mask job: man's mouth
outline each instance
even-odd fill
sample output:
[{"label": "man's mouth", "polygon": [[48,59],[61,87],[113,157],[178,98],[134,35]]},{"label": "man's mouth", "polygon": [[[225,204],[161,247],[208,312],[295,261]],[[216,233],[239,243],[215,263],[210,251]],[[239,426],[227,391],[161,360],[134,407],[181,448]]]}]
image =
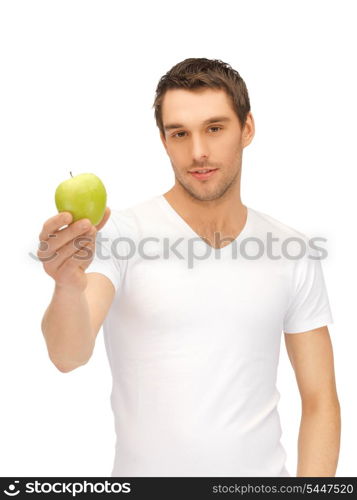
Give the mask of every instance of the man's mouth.
[{"label": "man's mouth", "polygon": [[215,168],[217,169],[198,169],[190,171],[188,172],[191,174],[196,178],[199,179],[205,179],[210,177],[219,169]]}]

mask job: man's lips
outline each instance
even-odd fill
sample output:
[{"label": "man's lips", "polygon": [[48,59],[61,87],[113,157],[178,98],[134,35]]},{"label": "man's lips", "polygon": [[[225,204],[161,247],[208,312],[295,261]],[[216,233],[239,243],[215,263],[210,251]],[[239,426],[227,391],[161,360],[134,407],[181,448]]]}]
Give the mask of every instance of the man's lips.
[{"label": "man's lips", "polygon": [[202,173],[206,171],[218,170],[216,169],[218,168],[211,169],[213,168],[204,168],[200,169],[194,169],[188,172],[193,173],[195,172]]},{"label": "man's lips", "polygon": [[[214,174],[218,169],[203,169],[196,171],[189,171],[190,174],[197,179],[201,179],[202,180],[207,179],[214,175]],[[205,172],[207,173],[203,173],[203,170],[209,170]]]}]

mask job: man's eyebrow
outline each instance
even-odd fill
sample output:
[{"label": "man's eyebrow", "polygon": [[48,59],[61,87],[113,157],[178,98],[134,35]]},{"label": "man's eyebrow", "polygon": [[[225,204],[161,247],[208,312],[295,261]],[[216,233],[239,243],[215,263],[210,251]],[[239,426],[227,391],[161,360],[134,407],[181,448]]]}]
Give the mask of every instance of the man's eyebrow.
[{"label": "man's eyebrow", "polygon": [[[224,116],[217,116],[209,118],[202,123],[204,125],[217,122],[226,122],[232,120],[228,117]],[[177,123],[172,123],[164,126],[165,131],[166,130],[168,130],[184,127],[184,125]]]}]

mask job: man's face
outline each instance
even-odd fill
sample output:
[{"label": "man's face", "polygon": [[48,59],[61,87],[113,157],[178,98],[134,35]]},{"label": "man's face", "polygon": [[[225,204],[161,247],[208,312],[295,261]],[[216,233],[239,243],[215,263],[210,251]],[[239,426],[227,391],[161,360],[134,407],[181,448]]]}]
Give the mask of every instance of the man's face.
[{"label": "man's face", "polygon": [[[164,96],[162,107],[162,114],[165,136],[160,135],[171,162],[177,183],[193,197],[199,200],[206,201],[217,199],[223,196],[228,189],[239,189],[243,148],[251,142],[254,134],[254,125],[250,112],[248,116],[248,125],[242,133],[239,121],[233,109],[229,98],[224,90],[218,89],[189,90],[183,89],[170,89]],[[198,168],[218,169],[205,179],[196,177],[190,172]]]}]

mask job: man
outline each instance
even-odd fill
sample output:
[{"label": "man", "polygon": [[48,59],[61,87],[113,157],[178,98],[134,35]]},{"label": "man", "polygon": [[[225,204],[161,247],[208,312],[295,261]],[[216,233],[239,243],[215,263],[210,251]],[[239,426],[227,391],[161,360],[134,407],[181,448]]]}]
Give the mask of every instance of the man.
[{"label": "man", "polygon": [[[298,445],[297,476],[334,476],[337,466],[340,432],[339,402],[336,391],[332,349],[327,324],[333,323],[320,260],[305,235],[263,213],[243,204],[240,195],[242,151],[254,138],[254,121],[245,84],[238,73],[222,61],[191,58],[178,63],[159,81],[154,105],[156,122],[175,175],[175,184],[169,191],[126,209],[107,211],[103,221],[95,228],[81,228],[82,221],[70,224],[70,214],[60,214],[46,221],[39,238],[48,245],[37,253],[39,257],[57,256],[43,265],[55,281],[54,295],[41,323],[51,360],[63,373],[89,362],[101,324],[113,377],[112,402],[117,440],[113,476],[290,476],[285,466],[286,454],[280,442],[281,431],[277,405],[280,396],[275,384],[282,330],[301,396],[302,414]],[[86,235],[90,257],[72,244],[79,235]],[[269,234],[278,244],[273,252],[268,252]],[[51,232],[58,236],[49,240]]]}]

